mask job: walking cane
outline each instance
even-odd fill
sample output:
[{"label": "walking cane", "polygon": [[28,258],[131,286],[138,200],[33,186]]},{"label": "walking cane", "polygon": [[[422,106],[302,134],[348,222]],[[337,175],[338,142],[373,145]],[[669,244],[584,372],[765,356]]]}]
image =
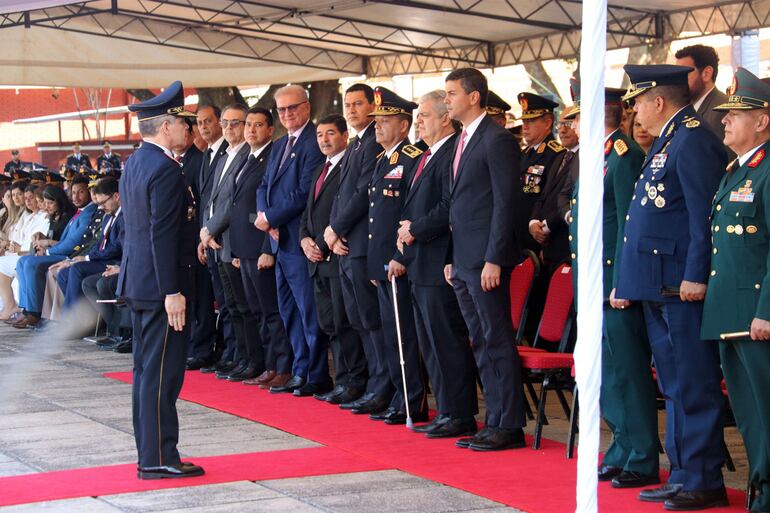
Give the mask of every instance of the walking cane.
[{"label": "walking cane", "polygon": [[397,294],[396,276],[391,274],[391,280],[393,300],[395,315],[396,331],[397,335],[400,361],[403,387],[403,391],[405,403],[407,420],[406,421],[406,427],[410,429],[413,427],[413,423],[410,413],[408,393],[405,370],[405,364],[402,337],[400,323],[400,318],[398,305]]}]

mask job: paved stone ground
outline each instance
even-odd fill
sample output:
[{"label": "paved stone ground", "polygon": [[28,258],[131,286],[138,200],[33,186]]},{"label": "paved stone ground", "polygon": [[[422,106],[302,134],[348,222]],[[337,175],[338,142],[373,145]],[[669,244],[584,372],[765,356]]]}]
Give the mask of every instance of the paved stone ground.
[{"label": "paved stone ground", "polygon": [[[131,356],[102,351],[91,344],[78,340],[60,340],[62,333],[40,335],[16,330],[0,324],[0,477],[47,471],[135,462],[136,457],[132,432],[129,386],[101,376],[106,372],[131,370]],[[248,481],[59,501],[1,508],[1,513],[56,512],[100,513],[159,511],[166,512],[271,512],[275,513],[336,512],[342,513],[417,512],[513,513],[517,511],[476,495],[393,470],[254,482]],[[185,401],[179,401],[178,407],[181,419],[180,450],[184,457],[206,456],[311,447],[318,444],[276,429]],[[726,431],[726,441],[738,468],[738,472],[725,474],[728,486],[743,488],[747,473],[745,453],[737,430],[731,428]],[[565,442],[568,424],[554,397],[547,409],[550,423],[544,430],[544,436]],[[610,438],[604,431],[603,448]]]}]

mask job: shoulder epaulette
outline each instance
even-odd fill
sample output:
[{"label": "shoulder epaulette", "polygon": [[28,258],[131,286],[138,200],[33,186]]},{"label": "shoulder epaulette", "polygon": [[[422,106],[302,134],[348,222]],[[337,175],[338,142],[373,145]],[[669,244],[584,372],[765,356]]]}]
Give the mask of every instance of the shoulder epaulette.
[{"label": "shoulder epaulette", "polygon": [[384,150],[379,154],[377,155],[376,159],[378,160],[387,152]]},{"label": "shoulder epaulette", "polygon": [[623,156],[629,149],[626,143],[621,139],[617,139],[614,143],[614,149],[618,156]]},{"label": "shoulder epaulette", "polygon": [[422,154],[424,150],[422,150],[417,147],[413,145],[409,144],[404,146],[402,150],[402,153],[409,157],[413,159]]},{"label": "shoulder epaulette", "polygon": [[684,124],[686,128],[696,128],[700,126],[700,121],[694,118],[690,118],[685,120]]},{"label": "shoulder epaulette", "polygon": [[548,148],[549,148],[553,151],[558,153],[566,150],[565,149],[560,143],[559,143],[555,140],[550,140],[547,144]]}]

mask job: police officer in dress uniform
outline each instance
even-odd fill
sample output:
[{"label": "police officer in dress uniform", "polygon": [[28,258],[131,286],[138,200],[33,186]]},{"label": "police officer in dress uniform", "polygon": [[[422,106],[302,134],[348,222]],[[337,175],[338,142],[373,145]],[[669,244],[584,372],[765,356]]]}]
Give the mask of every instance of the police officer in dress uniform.
[{"label": "police officer in dress uniform", "polygon": [[[369,278],[376,282],[378,299],[385,337],[385,359],[391,382],[396,391],[389,407],[385,411],[369,415],[374,420],[383,420],[388,424],[404,424],[406,420],[405,400],[409,401],[411,419],[416,422],[427,420],[427,398],[423,383],[408,279],[403,255],[396,250],[397,231],[403,205],[414,169],[422,153],[420,149],[409,143],[408,134],[412,119],[412,111],[418,107],[415,103],[404,99],[384,87],[378,87],[374,90],[376,109],[369,115],[375,118],[375,133],[377,142],[386,150],[379,155],[369,187],[369,228],[367,252],[367,263]],[[393,300],[392,295],[391,276],[395,276],[405,364],[408,398],[404,398]]]},{"label": "police officer in dress uniform", "polygon": [[103,154],[97,158],[97,170],[101,172],[102,171],[120,170],[121,166],[121,160],[120,155],[111,151],[111,146],[109,142],[105,142],[103,145]]},{"label": "police officer in dress uniform", "polygon": [[726,155],[722,142],[701,122],[690,103],[686,77],[692,68],[672,65],[625,65],[632,85],[623,100],[633,100],[637,119],[656,139],[646,159],[629,206],[615,292],[611,294],[612,307],[630,307],[629,301],[641,301],[660,388],[666,400],[666,451],[672,466],[668,482],[661,487],[640,492],[640,500],[664,503],[667,510],[692,510],[728,504],[720,468],[724,462],[722,420],[724,403],[720,387],[721,379],[716,342],[701,340],[699,329],[708,276],[711,251],[708,219],[711,201],[723,173]]},{"label": "police officer in dress uniform", "polygon": [[188,303],[194,296],[194,284],[197,235],[196,208],[191,190],[186,184],[180,165],[173,158],[171,148],[184,142],[188,126],[183,118],[196,116],[184,110],[184,96],[181,82],[176,81],[159,95],[144,102],[129,106],[130,111],[137,113],[140,131],[144,142],[128,162],[120,184],[120,193],[125,219],[124,250],[121,263],[117,294],[125,299],[132,312],[134,347],[133,400],[133,424],[138,453],[138,478],[143,479],[176,478],[203,475],[202,467],[181,461],[177,448],[178,426],[176,403],[183,381],[189,336]]},{"label": "police officer in dress uniform", "polygon": [[706,296],[701,337],[705,340],[716,340],[723,334],[735,333],[719,345],[722,367],[732,408],[746,447],[750,470],[750,481],[760,493],[751,504],[751,512],[770,512],[770,455],[768,451],[770,411],[770,344],[770,316],[768,258],[770,251],[770,135],[770,87],[745,69],[739,68],[736,72],[727,102],[714,108],[727,113],[723,120],[725,127],[724,143],[737,153],[738,159],[731,164],[721,182],[712,207],[712,235],[713,245],[710,276]]},{"label": "police officer in dress uniform", "polygon": [[[602,414],[613,434],[612,442],[606,452],[598,472],[598,480],[611,481],[614,488],[629,488],[659,483],[658,428],[657,423],[656,390],[649,368],[651,354],[641,305],[637,302],[625,308],[613,309],[606,302],[603,314],[601,407]],[[605,118],[603,221],[603,275],[604,297],[609,297],[618,273],[617,256],[622,246],[617,243],[622,238],[629,206],[637,178],[645,157],[643,150],[620,130],[623,89],[605,88]],[[577,184],[573,191],[569,237],[573,267],[577,264]],[[565,118],[574,119],[573,126],[579,133],[580,110],[579,102]],[[579,82],[573,82],[573,97],[577,103],[580,96]],[[577,271],[572,274],[577,279]]]},{"label": "police officer in dress uniform", "polygon": [[81,153],[81,144],[77,142],[73,144],[73,153],[68,156],[65,164],[67,168],[77,172],[83,168],[88,170],[92,169],[90,159],[87,154]]}]

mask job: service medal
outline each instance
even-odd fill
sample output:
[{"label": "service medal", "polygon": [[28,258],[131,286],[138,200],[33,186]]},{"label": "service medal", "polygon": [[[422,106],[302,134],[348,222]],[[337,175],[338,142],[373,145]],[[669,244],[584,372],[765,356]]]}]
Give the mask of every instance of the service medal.
[{"label": "service medal", "polygon": [[640,200],[640,204],[643,206],[645,206],[647,204],[648,198],[645,196]]},{"label": "service medal", "polygon": [[654,203],[657,208],[662,208],[664,207],[666,203],[664,198],[661,196],[657,196]]},{"label": "service medal", "polygon": [[735,225],[734,229],[736,235],[742,235],[744,231],[744,229],[742,225]]},{"label": "service medal", "polygon": [[658,195],[658,192],[656,188],[654,187],[650,187],[647,192],[648,196],[650,200],[655,200]]},{"label": "service medal", "polygon": [[758,230],[756,226],[752,225],[748,225],[745,230],[747,234],[755,234]]}]

